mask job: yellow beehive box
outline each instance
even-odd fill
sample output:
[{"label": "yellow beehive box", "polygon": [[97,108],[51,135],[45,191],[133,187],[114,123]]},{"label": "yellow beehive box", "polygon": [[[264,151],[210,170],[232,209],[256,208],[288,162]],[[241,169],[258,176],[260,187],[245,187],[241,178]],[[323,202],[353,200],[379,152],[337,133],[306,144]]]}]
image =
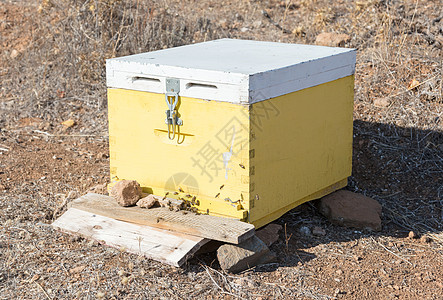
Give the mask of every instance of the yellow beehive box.
[{"label": "yellow beehive box", "polygon": [[267,42],[224,39],[107,60],[110,160],[110,172],[113,181],[126,179],[137,180],[145,192],[190,200],[200,212],[241,219],[260,227],[272,221],[291,209],[307,201],[318,198],[345,186],[351,173],[354,70],[355,66],[355,50],[339,48]]}]

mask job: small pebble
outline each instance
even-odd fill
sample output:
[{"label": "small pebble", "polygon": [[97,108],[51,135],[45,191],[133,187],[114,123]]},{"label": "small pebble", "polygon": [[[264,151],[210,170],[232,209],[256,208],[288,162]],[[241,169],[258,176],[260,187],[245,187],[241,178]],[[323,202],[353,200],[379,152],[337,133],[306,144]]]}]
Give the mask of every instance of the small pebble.
[{"label": "small pebble", "polygon": [[412,231],[410,231],[408,235],[408,238],[411,239],[416,239],[418,238],[418,234],[416,232]]},{"label": "small pebble", "polygon": [[89,246],[87,247],[97,247],[99,245],[97,241],[93,240],[92,240],[90,241],[89,241],[87,245]]},{"label": "small pebble", "polygon": [[375,105],[373,106],[381,107],[385,107],[389,106],[391,102],[390,102],[389,98],[385,97],[386,98],[380,98],[374,99],[373,103]]},{"label": "small pebble", "polygon": [[311,231],[307,226],[304,226],[300,227],[299,231],[302,235],[309,236],[311,235]]},{"label": "small pebble", "polygon": [[20,54],[19,51],[18,51],[15,49],[13,49],[10,54],[10,58],[14,59]]},{"label": "small pebble", "polygon": [[421,242],[426,243],[430,243],[432,241],[430,237],[423,235],[420,240]]},{"label": "small pebble", "polygon": [[315,236],[324,236],[326,235],[326,231],[322,228],[317,226],[315,226],[312,231],[312,234]]}]

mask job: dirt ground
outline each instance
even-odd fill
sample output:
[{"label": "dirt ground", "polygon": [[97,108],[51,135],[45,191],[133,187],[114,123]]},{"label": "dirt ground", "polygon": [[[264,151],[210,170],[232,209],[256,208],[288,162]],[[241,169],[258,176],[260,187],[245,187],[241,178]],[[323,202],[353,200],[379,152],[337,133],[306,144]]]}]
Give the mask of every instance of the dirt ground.
[{"label": "dirt ground", "polygon": [[[161,299],[165,298],[290,299],[443,299],[443,115],[442,84],[443,7],[440,1],[330,1],[316,0],[290,1],[188,1],[61,0],[25,1],[0,0],[0,299]],[[315,201],[292,210],[276,221],[286,229],[271,249],[278,254],[278,263],[256,267],[236,275],[225,273],[220,269],[214,253],[201,254],[191,260],[182,268],[175,268],[82,239],[54,231],[49,224],[65,211],[67,203],[93,186],[108,181],[109,170],[104,59],[112,57],[226,37],[313,44],[320,32],[346,33],[351,37],[344,46],[358,48],[355,89],[353,174],[346,189],[377,199],[383,206],[383,230],[376,233],[335,226],[319,214]],[[303,226],[321,226],[326,232],[325,236],[305,236],[298,230]],[[412,230],[430,240],[408,239],[408,233]],[[75,125],[68,127],[60,123],[71,119]]]}]

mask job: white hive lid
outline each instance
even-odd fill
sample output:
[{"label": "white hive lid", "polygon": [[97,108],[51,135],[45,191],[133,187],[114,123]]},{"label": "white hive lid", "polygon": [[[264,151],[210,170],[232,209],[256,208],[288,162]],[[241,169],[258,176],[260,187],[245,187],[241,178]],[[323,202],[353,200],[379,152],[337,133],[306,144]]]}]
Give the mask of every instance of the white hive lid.
[{"label": "white hive lid", "polygon": [[261,101],[345,77],[354,74],[355,68],[356,53],[355,49],[337,48],[318,46],[231,39],[221,39],[212,41],[128,56],[110,59],[106,61],[107,83],[108,88],[119,88],[159,93],[165,93],[166,78],[173,78],[180,79],[180,96],[245,104]]}]

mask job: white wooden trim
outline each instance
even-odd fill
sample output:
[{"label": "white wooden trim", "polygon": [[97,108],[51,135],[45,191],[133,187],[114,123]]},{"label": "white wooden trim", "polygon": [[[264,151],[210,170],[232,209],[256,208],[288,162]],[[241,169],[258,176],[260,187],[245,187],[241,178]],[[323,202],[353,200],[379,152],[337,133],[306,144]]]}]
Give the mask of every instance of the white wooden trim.
[{"label": "white wooden trim", "polygon": [[[179,95],[183,97],[188,97],[206,100],[212,100],[236,103],[247,102],[248,96],[248,80],[247,76],[239,76],[237,82],[231,83],[225,83],[214,81],[187,79],[180,79],[180,91]],[[165,83],[167,76],[151,75],[146,75],[134,72],[118,71],[113,71],[114,76],[108,76],[107,86],[110,88],[118,88],[139,91],[145,91],[155,93],[164,94],[165,90]],[[133,80],[138,78],[142,80]],[[177,76],[171,76],[175,78]]]},{"label": "white wooden trim", "polygon": [[[248,104],[265,100],[348,76],[354,74],[355,70],[356,50],[352,49],[253,41],[223,39],[208,42],[157,51],[107,60],[107,87],[112,88],[119,88],[164,94],[165,88],[165,79],[170,77],[180,79],[180,96],[188,97],[242,104]],[[138,78],[150,78],[153,80],[133,80]]]},{"label": "white wooden trim", "polygon": [[[339,79],[353,74],[354,72],[354,66],[346,66],[338,69],[331,70],[308,77],[303,77],[292,81],[284,82],[278,85],[250,91],[250,98],[249,103],[254,103],[279,96],[287,94],[290,89],[293,92],[308,88],[319,85],[324,83],[331,82],[330,78],[335,78]],[[342,77],[341,74],[349,74]]]}]

